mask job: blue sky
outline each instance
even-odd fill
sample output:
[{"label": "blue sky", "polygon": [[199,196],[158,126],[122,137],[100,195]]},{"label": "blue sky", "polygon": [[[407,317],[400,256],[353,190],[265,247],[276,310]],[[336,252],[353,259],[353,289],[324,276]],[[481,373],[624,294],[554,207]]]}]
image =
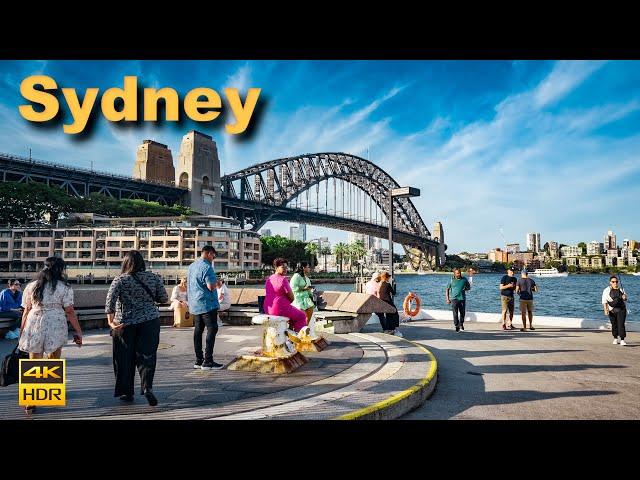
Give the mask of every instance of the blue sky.
[{"label": "blue sky", "polygon": [[[542,242],[554,240],[569,244],[601,238],[610,228],[621,238],[640,239],[640,215],[636,214],[640,180],[640,61],[147,61],[46,61],[0,61],[0,151],[27,156],[30,147],[34,158],[89,168],[92,158],[95,169],[130,174],[138,145],[147,137],[169,145],[176,160],[182,135],[192,128],[211,134],[218,143],[222,172],[229,173],[258,162],[303,153],[338,151],[367,156],[401,183],[421,188],[422,196],[413,200],[430,230],[436,220],[443,221],[449,252],[486,251],[503,243],[498,229],[502,227],[507,240],[525,243],[526,232],[541,232]],[[249,141],[225,134],[221,120],[207,124],[185,123],[180,126],[144,123],[138,127],[117,127],[99,116],[91,136],[80,139],[64,134],[61,127],[42,129],[30,124],[20,116],[17,107],[24,102],[19,91],[20,81],[33,73],[52,76],[60,86],[77,88],[122,86],[124,75],[135,75],[144,87],[172,87],[183,94],[195,87],[225,88],[261,87],[265,110]],[[308,236],[328,235],[333,242],[346,240],[346,234],[309,226]],[[288,223],[267,224],[275,233],[288,233]]]}]

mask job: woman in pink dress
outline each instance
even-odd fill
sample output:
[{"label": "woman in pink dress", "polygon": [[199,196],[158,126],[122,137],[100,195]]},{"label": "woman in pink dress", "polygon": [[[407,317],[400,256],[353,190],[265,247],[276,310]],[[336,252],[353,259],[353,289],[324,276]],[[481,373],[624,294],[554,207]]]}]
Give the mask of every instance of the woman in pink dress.
[{"label": "woman in pink dress", "polygon": [[307,317],[305,313],[290,304],[294,299],[293,291],[286,276],[288,266],[288,262],[282,258],[276,258],[273,263],[275,269],[275,273],[266,279],[265,288],[264,310],[266,314],[288,317],[290,326],[296,333],[307,324]]}]

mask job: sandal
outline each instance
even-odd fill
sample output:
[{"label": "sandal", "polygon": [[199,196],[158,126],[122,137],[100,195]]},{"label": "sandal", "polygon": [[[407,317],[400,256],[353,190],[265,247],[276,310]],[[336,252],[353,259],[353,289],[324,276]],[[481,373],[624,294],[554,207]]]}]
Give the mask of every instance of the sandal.
[{"label": "sandal", "polygon": [[529,330],[535,331],[534,330],[536,329],[534,327],[530,326]]},{"label": "sandal", "polygon": [[25,405],[24,410],[27,415],[30,415],[36,411],[36,406],[26,406]]}]

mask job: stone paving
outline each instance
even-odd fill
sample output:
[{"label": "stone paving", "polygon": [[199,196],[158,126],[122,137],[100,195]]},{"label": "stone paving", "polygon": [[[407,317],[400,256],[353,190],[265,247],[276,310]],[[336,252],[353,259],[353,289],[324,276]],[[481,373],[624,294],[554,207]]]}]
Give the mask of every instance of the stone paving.
[{"label": "stone paving", "polygon": [[[63,355],[67,360],[67,406],[59,408],[39,408],[33,419],[327,419],[358,410],[384,400],[414,385],[424,377],[430,366],[430,359],[420,348],[398,338],[378,333],[366,334],[326,335],[331,345],[322,352],[305,354],[310,362],[290,374],[272,375],[224,370],[207,372],[193,369],[192,329],[162,328],[154,391],[159,400],[158,407],[149,407],[142,396],[137,396],[134,405],[124,404],[112,396],[114,380],[111,361],[111,340],[106,331],[88,332],[82,349],[71,345],[65,347]],[[226,365],[239,353],[249,353],[259,349],[262,327],[243,327],[225,326],[219,330],[214,353],[215,360]],[[17,385],[0,389],[0,419],[20,419],[27,418],[17,404]],[[0,347],[3,355],[11,349],[15,342],[3,341]]]},{"label": "stone paving", "polygon": [[456,333],[451,322],[429,320],[412,323],[402,329],[406,338],[422,344],[434,354],[438,361],[438,384],[432,397],[418,409],[401,418],[406,419],[521,419],[525,420],[612,419],[636,420],[640,418],[640,333],[631,332],[627,337],[628,346],[612,345],[611,331],[538,327],[533,331],[501,331],[498,325],[466,322],[464,332]]}]

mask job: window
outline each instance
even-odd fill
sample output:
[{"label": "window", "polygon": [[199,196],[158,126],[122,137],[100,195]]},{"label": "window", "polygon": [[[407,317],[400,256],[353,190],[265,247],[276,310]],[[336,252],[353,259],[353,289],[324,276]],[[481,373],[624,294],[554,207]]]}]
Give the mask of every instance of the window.
[{"label": "window", "polygon": [[50,244],[50,242],[48,241],[39,241],[38,243],[38,247],[43,248],[48,248]]},{"label": "window", "polygon": [[135,230],[125,230],[124,232],[124,236],[135,236]]},{"label": "window", "polygon": [[165,230],[163,229],[156,229],[152,231],[152,236],[165,236]]},{"label": "window", "polygon": [[164,244],[164,242],[162,241],[152,241],[151,244],[151,248],[163,248]]},{"label": "window", "polygon": [[204,247],[206,245],[211,245],[211,241],[199,241],[197,242],[198,248]]},{"label": "window", "polygon": [[178,230],[168,230],[167,233],[168,236],[178,236],[180,235],[180,231]]},{"label": "window", "polygon": [[120,230],[110,230],[109,232],[109,236],[116,237],[122,236],[122,231]]},{"label": "window", "polygon": [[80,248],[86,249],[91,248],[91,243],[93,242],[87,241],[84,241],[80,242]]},{"label": "window", "polygon": [[66,236],[75,237],[79,236],[79,231],[77,230],[67,230],[66,235]]},{"label": "window", "polygon": [[8,252],[6,251],[0,251],[0,258],[8,258]]},{"label": "window", "polygon": [[107,247],[111,247],[112,248],[116,247],[120,247],[120,241],[108,241],[107,243]]},{"label": "window", "polygon": [[226,231],[215,231],[214,233],[214,237],[216,237],[220,238],[220,237],[224,238],[228,236]]},{"label": "window", "polygon": [[179,186],[183,188],[188,188],[189,184],[189,177],[187,173],[185,172],[184,172],[180,175],[179,180]]},{"label": "window", "polygon": [[27,242],[24,242],[24,248],[35,248],[36,242],[32,242],[31,241]]},{"label": "window", "polygon": [[134,248],[134,242],[132,241],[123,241],[122,244],[122,248]]},{"label": "window", "polygon": [[60,239],[64,238],[64,232],[60,231],[56,231],[54,237],[56,239]]},{"label": "window", "polygon": [[139,234],[139,238],[142,239],[147,239],[149,238],[150,232],[148,231],[140,231]]},{"label": "window", "polygon": [[230,242],[230,248],[234,250],[238,250],[239,248],[239,242]]},{"label": "window", "polygon": [[228,247],[228,242],[215,242],[214,244],[214,248],[217,249],[222,249],[226,250]]},{"label": "window", "polygon": [[22,242],[20,241],[14,241],[14,249],[21,249],[22,247]]},{"label": "window", "polygon": [[0,248],[8,248],[8,242],[0,242]]},{"label": "window", "polygon": [[38,253],[38,257],[43,258],[47,258],[49,255],[50,254],[46,251],[39,251]]},{"label": "window", "polygon": [[230,238],[235,240],[239,239],[239,233],[237,232],[230,232],[229,235]]},{"label": "window", "polygon": [[77,243],[79,242],[73,241],[68,241],[66,242],[65,243],[65,248],[77,248]]},{"label": "window", "polygon": [[110,258],[118,258],[120,256],[120,252],[116,251],[111,251],[106,255]]},{"label": "window", "polygon": [[65,252],[64,257],[67,258],[77,258],[77,253],[75,252]]},{"label": "window", "polygon": [[216,260],[215,264],[215,268],[220,269],[224,269],[228,268],[228,263],[226,262],[217,262]]},{"label": "window", "polygon": [[0,232],[0,238],[11,238],[11,232],[9,231],[4,231]]},{"label": "window", "polygon": [[178,248],[179,244],[179,242],[177,241],[168,241],[167,244],[167,248]]}]

